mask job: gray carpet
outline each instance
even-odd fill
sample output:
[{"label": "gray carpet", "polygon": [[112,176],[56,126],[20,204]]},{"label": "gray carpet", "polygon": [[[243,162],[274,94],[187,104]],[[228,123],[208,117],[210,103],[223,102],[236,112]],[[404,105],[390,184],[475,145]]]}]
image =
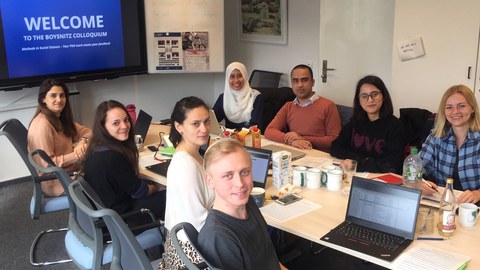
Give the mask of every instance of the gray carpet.
[{"label": "gray carpet", "polygon": [[[57,269],[79,269],[72,263],[67,263],[59,265],[46,266],[39,268],[30,265],[29,258],[30,246],[36,235],[42,230],[67,227],[68,217],[68,211],[64,211],[41,216],[39,220],[33,220],[30,218],[29,205],[33,188],[29,178],[0,183],[0,213],[1,219],[0,226],[2,247],[0,251],[0,269],[46,269],[50,270]],[[64,244],[64,232],[59,233],[51,233],[42,237],[37,247],[36,260],[48,260],[67,259],[68,257],[65,251]]]}]

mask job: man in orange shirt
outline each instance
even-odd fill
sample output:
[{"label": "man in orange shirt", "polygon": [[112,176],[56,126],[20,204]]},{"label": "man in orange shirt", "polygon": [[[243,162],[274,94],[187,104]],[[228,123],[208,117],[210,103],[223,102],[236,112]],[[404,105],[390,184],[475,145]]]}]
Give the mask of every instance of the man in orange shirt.
[{"label": "man in orange shirt", "polygon": [[265,134],[266,138],[274,141],[284,143],[302,149],[316,149],[329,152],[331,142],[337,138],[341,128],[341,120],[336,105],[331,101],[318,95],[313,90],[314,82],[312,69],[306,65],[296,65],[291,72],[291,82],[293,91],[296,96],[295,100],[286,103],[276,115],[266,129]]}]

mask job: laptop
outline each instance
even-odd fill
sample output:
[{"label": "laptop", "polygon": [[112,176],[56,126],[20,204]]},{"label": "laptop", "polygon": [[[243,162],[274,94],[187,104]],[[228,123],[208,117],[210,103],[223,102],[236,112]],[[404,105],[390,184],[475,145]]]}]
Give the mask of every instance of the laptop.
[{"label": "laptop", "polygon": [[307,155],[305,154],[307,153],[297,150],[296,150],[279,145],[278,145],[270,144],[272,145],[268,145],[262,146],[262,149],[267,149],[272,151],[273,153],[281,151],[287,151],[291,153],[291,157],[292,161],[302,158]]},{"label": "laptop", "polygon": [[209,112],[210,122],[210,134],[221,136],[222,135],[224,130],[223,126],[219,124],[218,120],[216,117],[215,113],[211,108]]},{"label": "laptop", "polygon": [[264,149],[255,148],[246,146],[245,148],[250,155],[252,162],[252,174],[254,187],[258,187],[265,188],[271,159],[272,151]]},{"label": "laptop", "polygon": [[[321,238],[321,240],[361,252],[386,261],[392,261],[397,257],[411,244],[414,239],[415,230],[421,194],[420,190],[413,189],[354,176],[352,182],[350,191],[347,211],[345,221]],[[390,243],[377,244],[370,238],[377,234],[382,234],[394,240]],[[370,236],[354,236],[357,231]]]},{"label": "laptop", "polygon": [[171,159],[166,159],[164,162],[155,164],[154,165],[146,166],[145,168],[153,172],[162,176],[167,177],[167,173],[169,165],[170,165]]},{"label": "laptop", "polygon": [[147,134],[149,128],[152,121],[152,116],[142,110],[140,110],[135,123],[134,130],[135,135],[141,135],[143,140],[145,141]]}]

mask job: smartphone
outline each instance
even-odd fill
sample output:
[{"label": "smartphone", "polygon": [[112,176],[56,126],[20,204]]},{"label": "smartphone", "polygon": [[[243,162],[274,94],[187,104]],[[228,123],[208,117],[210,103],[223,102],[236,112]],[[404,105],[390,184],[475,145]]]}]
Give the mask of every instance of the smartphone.
[{"label": "smartphone", "polygon": [[278,203],[282,205],[287,205],[294,202],[301,200],[303,198],[299,195],[295,194],[288,194],[290,195],[286,195],[275,200]]},{"label": "smartphone", "polygon": [[147,147],[150,151],[155,152],[157,151],[157,147],[152,145],[151,145]]}]

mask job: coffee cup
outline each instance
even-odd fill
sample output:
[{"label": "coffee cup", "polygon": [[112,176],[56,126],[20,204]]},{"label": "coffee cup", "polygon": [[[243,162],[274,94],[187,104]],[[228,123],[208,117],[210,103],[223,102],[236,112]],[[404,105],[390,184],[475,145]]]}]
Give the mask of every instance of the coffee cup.
[{"label": "coffee cup", "polygon": [[263,206],[265,199],[265,189],[263,188],[258,187],[254,187],[251,192],[250,194],[259,208]]},{"label": "coffee cup", "polygon": [[333,170],[337,168],[335,165],[327,165],[323,167],[322,166],[321,179],[321,186],[326,186],[328,181],[328,171]]},{"label": "coffee cup", "polygon": [[335,170],[329,170],[327,174],[327,181],[326,185],[328,190],[337,191],[341,189],[342,185],[343,172],[342,171],[338,169],[333,169]]},{"label": "coffee cup", "polygon": [[471,203],[461,203],[459,206],[459,222],[462,226],[466,227],[470,227],[475,225],[477,219],[478,213],[478,208],[475,204]]},{"label": "coffee cup", "polygon": [[306,178],[307,168],[303,166],[295,166],[293,169],[293,182],[294,186],[301,187],[305,187],[307,179]]},{"label": "coffee cup", "polygon": [[321,184],[321,180],[320,182],[321,177],[321,173],[320,169],[314,168],[309,168],[308,170],[307,168],[306,176],[307,182],[306,187],[310,189],[316,189],[320,188]]}]

